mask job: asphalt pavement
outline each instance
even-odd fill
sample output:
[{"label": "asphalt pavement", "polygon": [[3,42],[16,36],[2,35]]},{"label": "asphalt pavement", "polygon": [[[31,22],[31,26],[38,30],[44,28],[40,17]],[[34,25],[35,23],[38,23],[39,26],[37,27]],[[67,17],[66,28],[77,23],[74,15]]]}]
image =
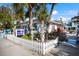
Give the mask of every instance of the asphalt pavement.
[{"label": "asphalt pavement", "polygon": [[[74,44],[69,43],[65,41],[64,42],[60,42],[60,43],[57,47],[52,49],[47,55],[52,56],[79,56],[79,42],[76,42],[78,43],[74,45]],[[71,38],[74,38],[75,40],[76,36],[72,36],[67,39]],[[77,39],[79,39],[78,37]]]}]

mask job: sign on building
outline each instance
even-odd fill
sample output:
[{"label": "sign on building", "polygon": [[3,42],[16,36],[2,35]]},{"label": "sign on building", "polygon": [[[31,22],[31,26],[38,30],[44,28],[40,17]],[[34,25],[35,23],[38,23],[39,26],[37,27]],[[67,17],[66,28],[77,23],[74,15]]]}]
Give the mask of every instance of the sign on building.
[{"label": "sign on building", "polygon": [[25,34],[25,30],[23,29],[16,29],[16,36],[20,36]]}]

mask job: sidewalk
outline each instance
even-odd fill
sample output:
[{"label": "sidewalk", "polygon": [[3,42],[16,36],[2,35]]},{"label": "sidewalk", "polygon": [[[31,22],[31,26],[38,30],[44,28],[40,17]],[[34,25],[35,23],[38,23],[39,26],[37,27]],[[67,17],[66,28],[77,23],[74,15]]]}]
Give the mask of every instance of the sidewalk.
[{"label": "sidewalk", "polygon": [[28,49],[24,48],[24,47],[10,41],[6,39],[0,39],[0,56],[39,56],[38,53]]}]

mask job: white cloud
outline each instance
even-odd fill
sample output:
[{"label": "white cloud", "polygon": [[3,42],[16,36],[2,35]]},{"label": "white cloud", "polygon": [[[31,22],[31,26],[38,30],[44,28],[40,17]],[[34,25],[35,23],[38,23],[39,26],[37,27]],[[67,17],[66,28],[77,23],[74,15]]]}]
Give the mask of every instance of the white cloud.
[{"label": "white cloud", "polygon": [[60,17],[62,19],[63,23],[68,23],[69,22],[71,18],[67,18],[63,16],[60,16],[59,19],[60,21]]},{"label": "white cloud", "polygon": [[73,14],[73,13],[76,14],[78,13],[78,10],[72,10],[68,11],[68,13]]},{"label": "white cloud", "polygon": [[58,13],[58,11],[54,10],[52,13],[52,15],[54,15]]},{"label": "white cloud", "polygon": [[67,18],[68,21],[72,19],[71,18]]},{"label": "white cloud", "polygon": [[66,10],[68,11],[64,11],[62,15],[77,15],[78,14],[78,10]]},{"label": "white cloud", "polygon": [[53,18],[51,18],[51,21],[56,20]]}]

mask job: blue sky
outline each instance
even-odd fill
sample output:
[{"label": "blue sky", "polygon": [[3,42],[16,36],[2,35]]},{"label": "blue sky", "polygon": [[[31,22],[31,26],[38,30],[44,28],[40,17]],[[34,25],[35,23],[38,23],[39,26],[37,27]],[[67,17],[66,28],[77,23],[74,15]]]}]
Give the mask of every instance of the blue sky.
[{"label": "blue sky", "polygon": [[[77,3],[60,3],[56,5],[54,9],[54,13],[55,12],[53,16],[52,14],[52,18],[56,19],[56,20],[60,17],[62,16],[63,17],[67,19],[68,20],[69,20],[73,17],[77,15],[79,10],[79,4]],[[49,8],[49,10],[50,10],[50,9]]]},{"label": "blue sky", "polygon": [[[54,8],[54,12],[52,13],[53,15],[52,14],[52,19],[58,20],[60,17],[66,18],[68,20],[77,15],[79,10],[79,4],[77,3],[58,3]],[[6,4],[0,3],[0,6],[10,6],[12,4],[10,3],[8,4],[7,2]],[[50,6],[48,3],[47,8],[50,12],[51,5]]]},{"label": "blue sky", "polygon": [[10,3],[0,3],[0,6],[6,6],[8,7],[12,4]]}]

